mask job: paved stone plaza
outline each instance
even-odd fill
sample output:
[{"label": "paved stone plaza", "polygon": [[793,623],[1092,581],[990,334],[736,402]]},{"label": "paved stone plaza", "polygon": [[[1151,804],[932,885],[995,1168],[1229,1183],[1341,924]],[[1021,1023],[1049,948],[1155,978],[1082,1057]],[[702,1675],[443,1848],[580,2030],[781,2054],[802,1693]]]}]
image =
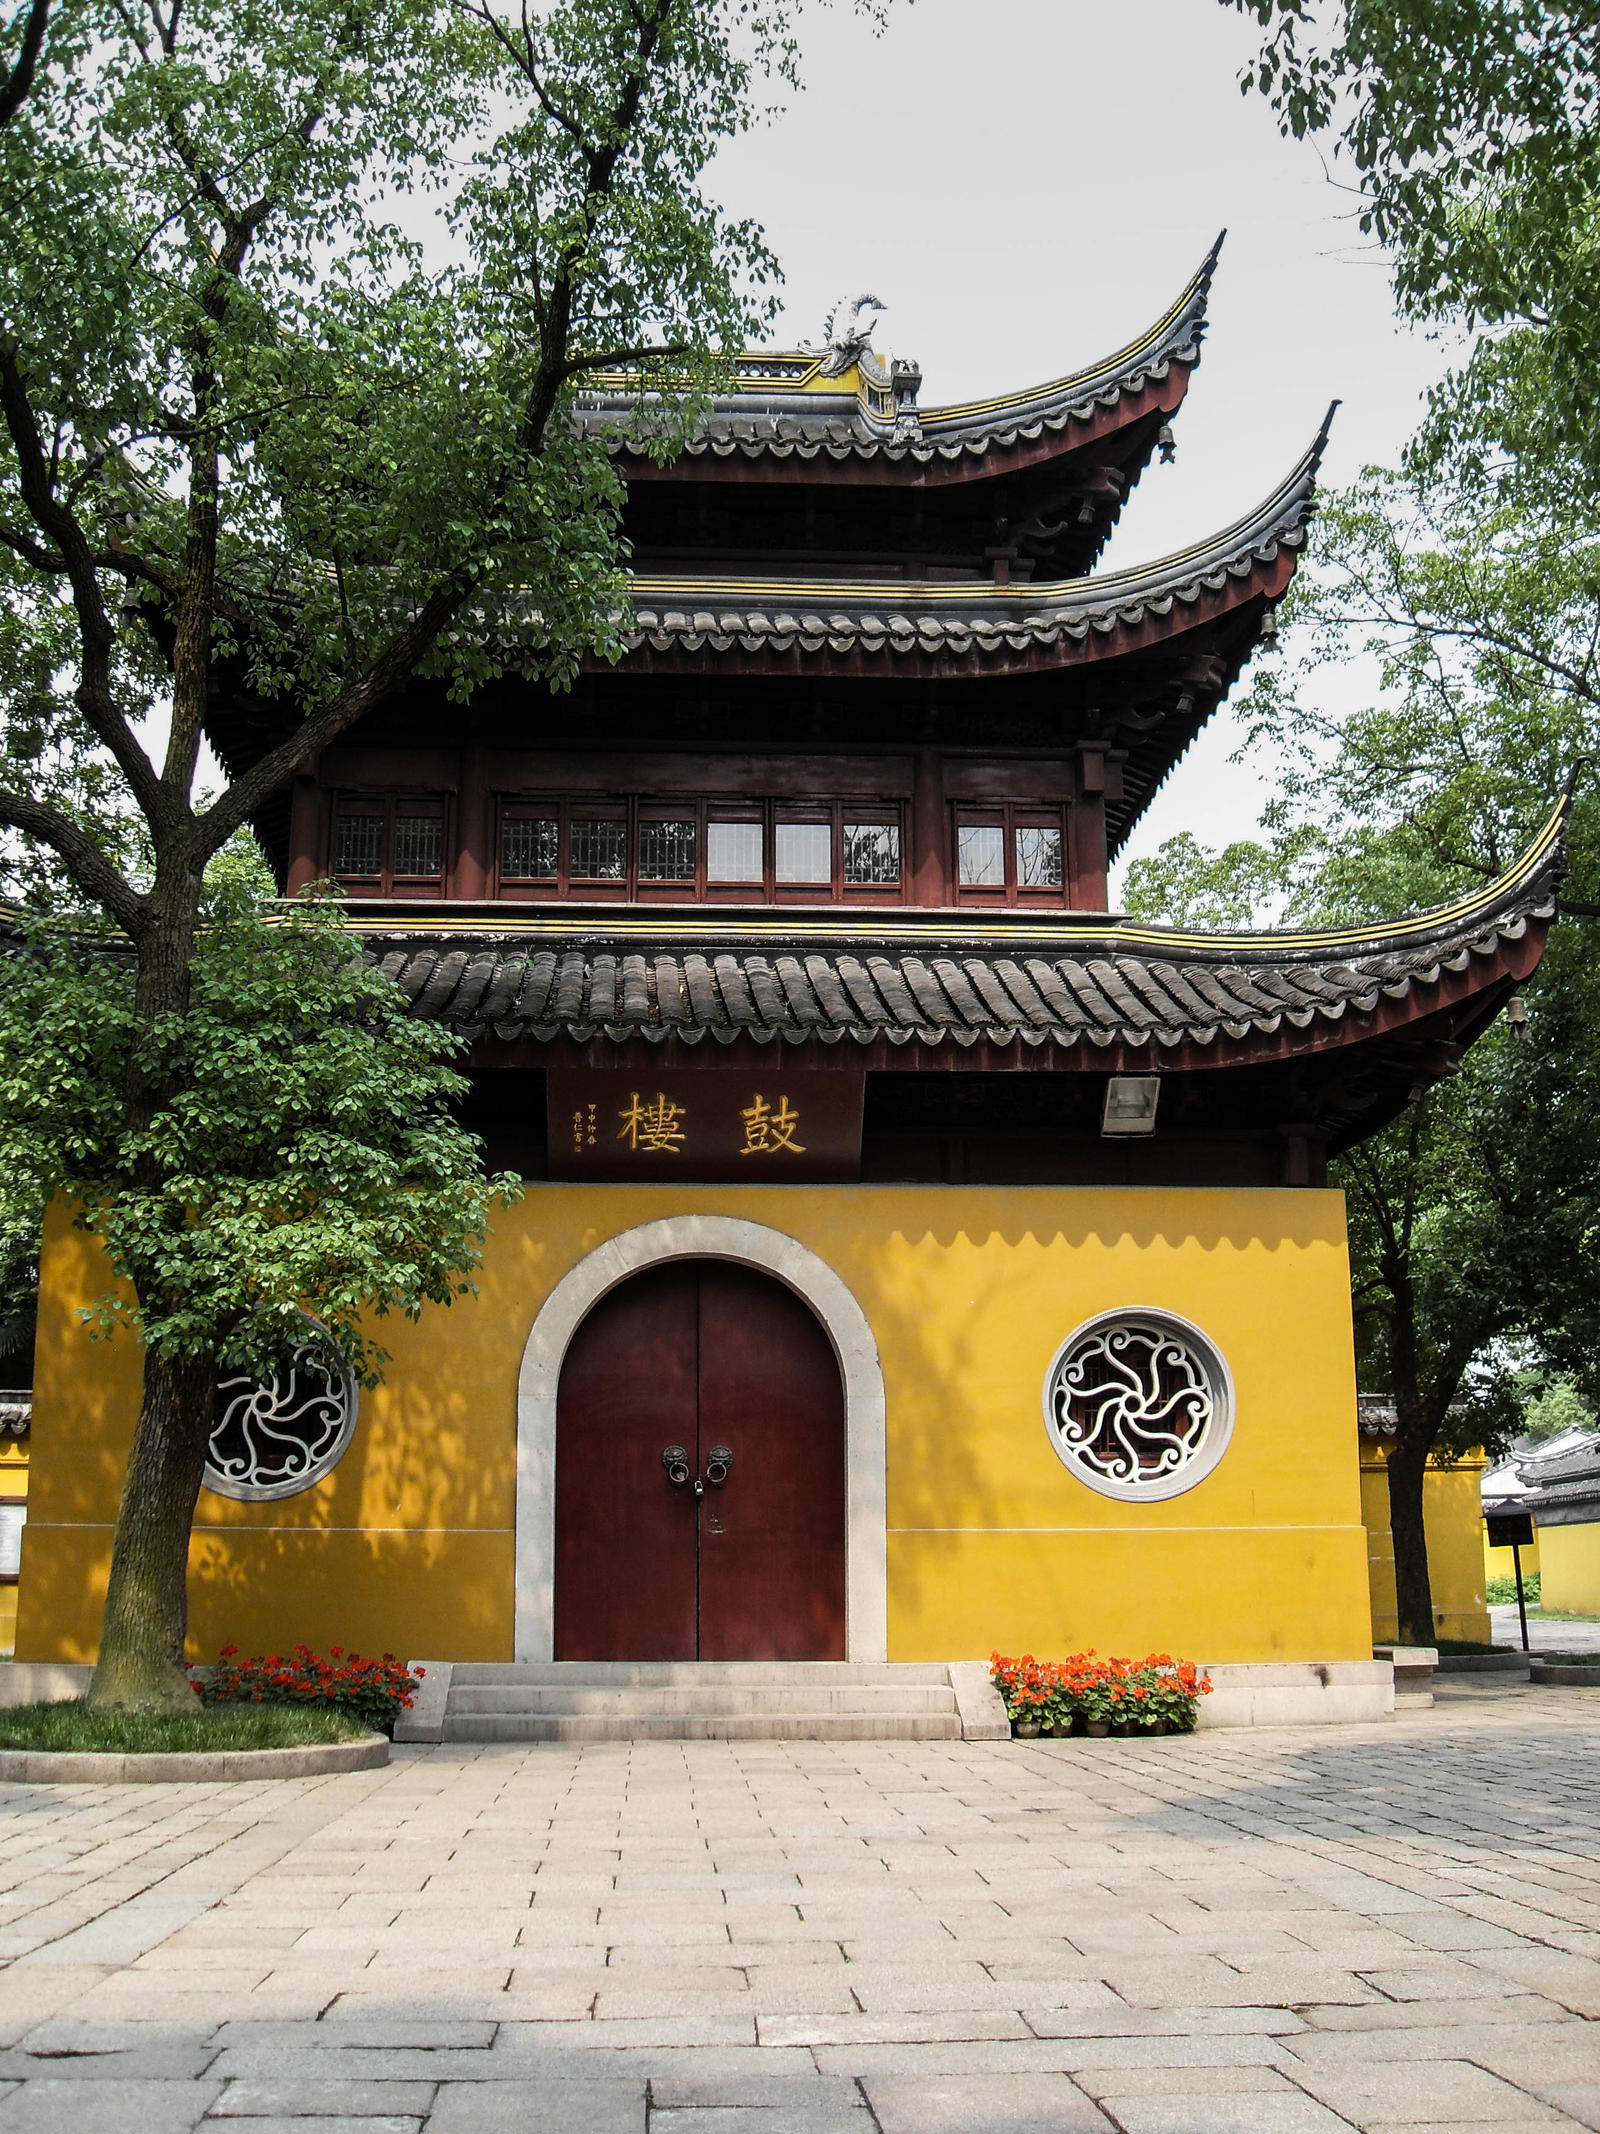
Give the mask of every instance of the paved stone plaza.
[{"label": "paved stone plaza", "polygon": [[0,2134],[159,2134],[237,2120],[251,2134],[741,2134],[949,2134],[1119,2127],[1127,2134],[1290,2134],[1336,2128],[1600,2128],[1600,1693],[1491,1686],[1447,1689],[1439,1705],[1377,1727],[1212,1734],[1140,1744],[689,1744],[401,1750],[390,1769],[314,1782],[0,1789]]}]

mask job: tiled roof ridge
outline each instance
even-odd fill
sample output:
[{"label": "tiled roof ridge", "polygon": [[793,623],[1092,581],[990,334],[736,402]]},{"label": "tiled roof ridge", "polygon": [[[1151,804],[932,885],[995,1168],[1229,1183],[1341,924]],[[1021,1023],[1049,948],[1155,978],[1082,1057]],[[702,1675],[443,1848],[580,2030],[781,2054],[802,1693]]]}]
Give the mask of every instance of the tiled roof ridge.
[{"label": "tiled roof ridge", "polygon": [[[1067,375],[988,400],[919,409],[913,434],[898,434],[895,420],[872,425],[858,408],[849,415],[808,416],[802,403],[775,414],[723,405],[681,449],[679,458],[877,459],[914,464],[953,463],[1062,432],[1167,376],[1173,363],[1190,369],[1199,362],[1210,289],[1226,231],[1222,232],[1178,297],[1151,327],[1119,351]],[[622,456],[641,441],[618,424],[615,410],[586,410],[587,422],[616,424],[611,449]]]},{"label": "tiled roof ridge", "polygon": [[629,648],[789,651],[889,651],[1028,649],[1138,625],[1149,612],[1170,615],[1174,604],[1191,605],[1276,559],[1280,549],[1302,547],[1314,506],[1316,477],[1337,403],[1333,403],[1306,452],[1261,504],[1202,543],[1129,570],[1037,584],[995,585],[987,581],[824,581],[643,577],[633,580],[631,625],[625,622],[622,637]]}]

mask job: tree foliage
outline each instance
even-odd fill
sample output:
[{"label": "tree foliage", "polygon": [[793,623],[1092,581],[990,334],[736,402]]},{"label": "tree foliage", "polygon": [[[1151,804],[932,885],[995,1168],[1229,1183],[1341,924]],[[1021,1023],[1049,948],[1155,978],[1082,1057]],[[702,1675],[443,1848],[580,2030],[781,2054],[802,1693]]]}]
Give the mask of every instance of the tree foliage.
[{"label": "tree foliage", "polygon": [[1571,1377],[1533,1370],[1522,1373],[1517,1390],[1522,1396],[1519,1416],[1521,1438],[1541,1444],[1572,1430],[1594,1431],[1597,1414]]},{"label": "tree foliage", "polygon": [[[469,1266],[482,1197],[450,1198],[461,1152],[438,1121],[405,1143],[370,1138],[387,1091],[422,1102],[439,1065],[382,1022],[382,981],[334,955],[325,914],[278,938],[258,977],[228,965],[243,1021],[229,1024],[218,959],[257,922],[232,903],[202,913],[206,869],[291,775],[420,675],[457,697],[508,674],[538,703],[589,655],[614,655],[624,594],[619,478],[577,398],[599,378],[670,454],[727,360],[771,314],[775,266],[757,229],[725,213],[707,188],[710,159],[795,73],[794,0],[219,0],[13,0],[0,35],[0,831],[23,898],[46,902],[61,877],[122,930],[133,970],[42,936],[6,972],[15,1002],[93,1001],[46,1174],[80,1189],[133,1288],[146,1351],[144,1394],[113,1551],[96,1698],[182,1698],[183,1561],[209,1420],[217,1347],[280,1318],[296,1282],[358,1339],[357,1292],[404,1307],[451,1289],[441,1253]],[[299,1167],[277,1212],[242,1097],[287,1030],[288,995],[274,990],[294,962],[335,1022],[306,1063],[367,1078],[345,1103],[303,1086],[277,1131]],[[20,1069],[8,1099],[25,1165],[50,1136]],[[210,731],[229,775],[220,793],[195,791],[202,734]],[[69,1062],[71,1032],[56,1020],[46,1058]],[[405,1182],[386,1222],[382,1177]]]},{"label": "tree foliage", "polygon": [[[384,1360],[371,1320],[448,1301],[468,1290],[493,1202],[510,1184],[483,1178],[476,1143],[451,1108],[467,1084],[447,1063],[460,1040],[409,1013],[401,992],[361,954],[336,899],[324,895],[278,909],[262,898],[261,863],[213,869],[198,940],[189,1008],[148,1025],[140,1023],[132,957],[103,937],[40,921],[9,957],[0,991],[0,1115],[6,1119],[7,1196],[37,1211],[58,1191],[74,1205],[77,1223],[102,1238],[111,1267],[127,1286],[106,1292],[93,1311],[100,1333],[128,1323],[150,1352],[172,1360],[264,1368],[300,1339],[302,1309],[322,1320],[358,1374],[373,1383]],[[148,1124],[131,1113],[119,1061],[133,1044],[151,1047],[175,1094]]]},{"label": "tree foliage", "polygon": [[1580,474],[1592,503],[1600,496],[1600,6],[1588,0],[1224,0],[1260,21],[1267,35],[1243,86],[1268,96],[1286,133],[1329,137],[1362,191],[1361,221],[1391,252],[1400,304],[1416,318],[1461,321],[1476,335],[1468,361],[1437,395],[1421,452],[1434,464],[1481,468],[1506,453],[1520,478],[1535,481],[1552,466]]},{"label": "tree foliage", "polygon": [[[1279,608],[1286,650],[1261,670],[1240,707],[1248,752],[1272,764],[1276,790],[1263,816],[1268,841],[1246,840],[1207,860],[1210,894],[1239,908],[1280,897],[1285,916],[1302,923],[1358,921],[1441,900],[1472,880],[1492,880],[1507,869],[1574,769],[1600,754],[1600,534],[1570,498],[1486,496],[1473,480],[1367,470],[1357,485],[1320,503],[1314,557]],[[1562,908],[1570,917],[1600,913],[1600,812],[1584,787],[1572,814]],[[1130,897],[1148,902],[1160,878],[1148,860],[1130,870]],[[1347,709],[1352,674],[1371,689]]]}]

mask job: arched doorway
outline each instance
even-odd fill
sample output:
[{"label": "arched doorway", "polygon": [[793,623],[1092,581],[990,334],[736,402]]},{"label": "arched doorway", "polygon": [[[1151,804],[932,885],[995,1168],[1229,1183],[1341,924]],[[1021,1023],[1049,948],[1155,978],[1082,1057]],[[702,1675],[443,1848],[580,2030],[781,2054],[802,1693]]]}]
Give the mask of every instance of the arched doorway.
[{"label": "arched doorway", "polygon": [[[752,1267],[716,1259],[679,1259],[635,1274],[609,1291],[575,1330],[561,1366],[556,1416],[554,1654],[560,1660],[826,1660],[846,1657],[846,1535],[844,1398],[838,1363],[823,1327],[792,1289]],[[731,1455],[723,1481],[712,1455],[721,1446]],[[681,1446],[684,1460],[664,1465],[663,1454]]]}]

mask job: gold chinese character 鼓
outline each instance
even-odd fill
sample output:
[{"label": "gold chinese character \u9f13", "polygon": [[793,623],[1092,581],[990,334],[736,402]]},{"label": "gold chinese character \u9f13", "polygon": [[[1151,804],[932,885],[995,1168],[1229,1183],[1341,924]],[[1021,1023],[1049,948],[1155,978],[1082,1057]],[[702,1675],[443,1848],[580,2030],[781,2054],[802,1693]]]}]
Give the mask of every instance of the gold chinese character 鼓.
[{"label": "gold chinese character \u9f13", "polygon": [[686,1138],[685,1129],[678,1123],[687,1116],[685,1108],[669,1101],[664,1094],[658,1093],[653,1102],[641,1102],[639,1094],[634,1092],[628,1109],[619,1114],[622,1122],[617,1138],[627,1138],[631,1151],[648,1153],[678,1153]]},{"label": "gold chinese character \u9f13", "polygon": [[794,1139],[799,1123],[798,1112],[790,1106],[786,1096],[781,1093],[775,1110],[759,1092],[750,1106],[739,1113],[745,1127],[745,1144],[740,1154],[779,1152],[805,1153],[804,1145]]}]

